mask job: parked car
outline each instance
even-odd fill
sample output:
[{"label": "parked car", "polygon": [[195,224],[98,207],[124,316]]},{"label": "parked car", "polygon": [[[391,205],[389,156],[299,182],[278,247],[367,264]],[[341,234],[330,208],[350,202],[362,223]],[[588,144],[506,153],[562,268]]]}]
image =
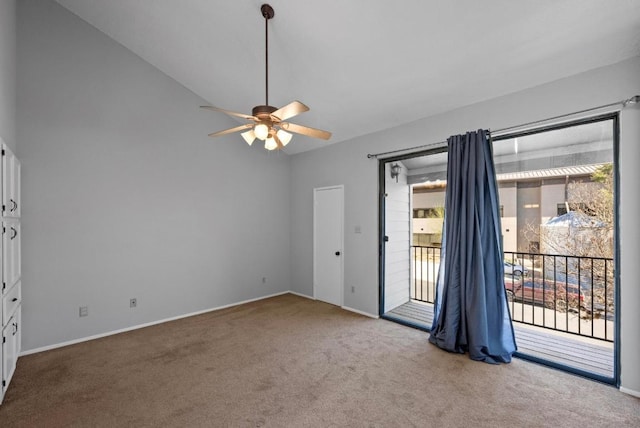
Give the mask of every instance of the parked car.
[{"label": "parked car", "polygon": [[504,271],[505,275],[511,275],[520,276],[524,274],[526,276],[528,273],[528,269],[527,269],[523,266],[519,264],[516,264],[506,261],[503,262],[504,266]]},{"label": "parked car", "polygon": [[510,302],[517,301],[527,304],[538,305],[544,305],[545,307],[563,311],[570,309],[577,310],[582,309],[586,309],[590,306],[586,299],[587,295],[579,290],[578,286],[561,282],[545,281],[540,279],[532,280],[526,280],[522,278],[512,280],[505,277],[505,288],[507,297]]}]

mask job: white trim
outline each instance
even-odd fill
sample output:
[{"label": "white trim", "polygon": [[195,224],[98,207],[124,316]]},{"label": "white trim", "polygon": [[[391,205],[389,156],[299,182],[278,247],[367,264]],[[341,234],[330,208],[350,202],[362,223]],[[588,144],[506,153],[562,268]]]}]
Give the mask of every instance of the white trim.
[{"label": "white trim", "polygon": [[625,388],[621,386],[620,389],[619,387],[620,392],[639,398],[640,398],[640,391],[630,390],[632,389]]},{"label": "white trim", "polygon": [[379,319],[379,316],[377,315],[370,314],[370,313],[359,310],[345,306],[342,306],[341,308],[347,311],[353,312],[361,315],[369,317],[375,319]]},{"label": "white trim", "polygon": [[305,298],[312,300],[317,300],[312,296],[311,296],[304,294],[293,291],[289,291],[290,294]]},{"label": "white trim", "polygon": [[[379,319],[379,315],[374,315],[367,312],[356,309],[346,306],[341,306],[341,309],[362,315],[371,318],[375,319]],[[304,294],[292,291],[289,292],[289,293],[300,297],[305,298],[312,300],[316,300],[314,297]]]},{"label": "white trim", "polygon": [[[94,335],[41,347],[20,352],[19,357],[60,348],[109,336],[168,322],[199,315],[244,304],[275,297],[286,294],[290,294],[305,298],[312,300],[316,300],[314,297],[293,291],[284,291],[243,301],[185,314],[120,329]],[[379,316],[345,306],[341,306],[342,309],[372,318],[378,319]],[[630,390],[624,390],[620,388],[621,391],[636,396],[640,396],[637,392]]]},{"label": "white trim", "polygon": [[238,302],[213,308],[197,311],[168,318],[150,322],[90,336],[50,345],[21,352],[18,356],[24,356],[76,344],[113,335],[151,326],[202,314],[240,305],[291,293],[290,291],[285,291]]}]

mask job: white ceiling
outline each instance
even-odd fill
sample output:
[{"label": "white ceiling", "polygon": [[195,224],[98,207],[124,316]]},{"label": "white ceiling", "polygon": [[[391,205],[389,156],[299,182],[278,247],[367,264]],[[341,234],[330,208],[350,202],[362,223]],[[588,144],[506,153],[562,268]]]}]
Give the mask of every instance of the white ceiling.
[{"label": "white ceiling", "polygon": [[[270,104],[278,107],[297,99],[312,108],[291,122],[332,131],[333,136],[329,143],[297,135],[285,151],[291,155],[395,126],[640,55],[640,0],[400,0],[393,2],[365,0],[268,0],[275,10],[275,18],[269,22]],[[249,114],[252,107],[264,103],[264,19],[260,12],[261,0],[56,0],[61,4],[215,106]],[[220,114],[199,110],[194,105],[194,114]],[[241,140],[238,134],[222,137]]]}]

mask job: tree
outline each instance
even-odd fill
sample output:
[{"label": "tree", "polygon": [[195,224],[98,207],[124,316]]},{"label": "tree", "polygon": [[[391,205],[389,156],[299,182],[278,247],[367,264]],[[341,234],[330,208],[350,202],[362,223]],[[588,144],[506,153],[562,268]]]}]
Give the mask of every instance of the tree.
[{"label": "tree", "polygon": [[568,185],[566,205],[569,211],[562,216],[557,217],[542,225],[526,225],[525,236],[539,238],[542,253],[561,255],[567,257],[553,257],[545,254],[540,258],[538,265],[543,268],[545,278],[577,283],[581,284],[581,292],[586,293],[584,305],[589,309],[592,303],[594,307],[612,312],[614,308],[614,267],[613,263],[614,249],[614,195],[613,164],[607,163],[597,168],[588,180],[574,181]]},{"label": "tree", "polygon": [[569,243],[574,254],[587,257],[613,258],[614,202],[613,171],[613,164],[609,163],[597,168],[591,176],[591,182],[578,182],[570,183],[568,187],[568,200],[569,208],[585,219],[590,219],[590,228],[584,228],[586,233],[578,234]]}]

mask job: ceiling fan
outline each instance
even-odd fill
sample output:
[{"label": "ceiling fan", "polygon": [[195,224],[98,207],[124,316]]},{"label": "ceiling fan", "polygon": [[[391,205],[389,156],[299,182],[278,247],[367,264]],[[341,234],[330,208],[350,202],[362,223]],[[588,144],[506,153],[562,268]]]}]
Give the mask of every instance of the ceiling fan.
[{"label": "ceiling fan", "polygon": [[309,110],[309,107],[298,101],[294,101],[280,108],[270,106],[268,100],[268,20],[274,17],[274,10],[269,4],[262,4],[261,9],[262,15],[265,19],[265,79],[266,99],[265,104],[253,107],[251,115],[231,111],[212,106],[201,106],[201,108],[224,113],[233,116],[242,118],[250,121],[249,123],[225,130],[208,134],[211,138],[245,130],[241,135],[250,146],[256,138],[265,141],[265,150],[278,150],[284,148],[290,141],[293,136],[290,132],[327,140],[332,136],[330,132],[286,122],[286,120]]}]

